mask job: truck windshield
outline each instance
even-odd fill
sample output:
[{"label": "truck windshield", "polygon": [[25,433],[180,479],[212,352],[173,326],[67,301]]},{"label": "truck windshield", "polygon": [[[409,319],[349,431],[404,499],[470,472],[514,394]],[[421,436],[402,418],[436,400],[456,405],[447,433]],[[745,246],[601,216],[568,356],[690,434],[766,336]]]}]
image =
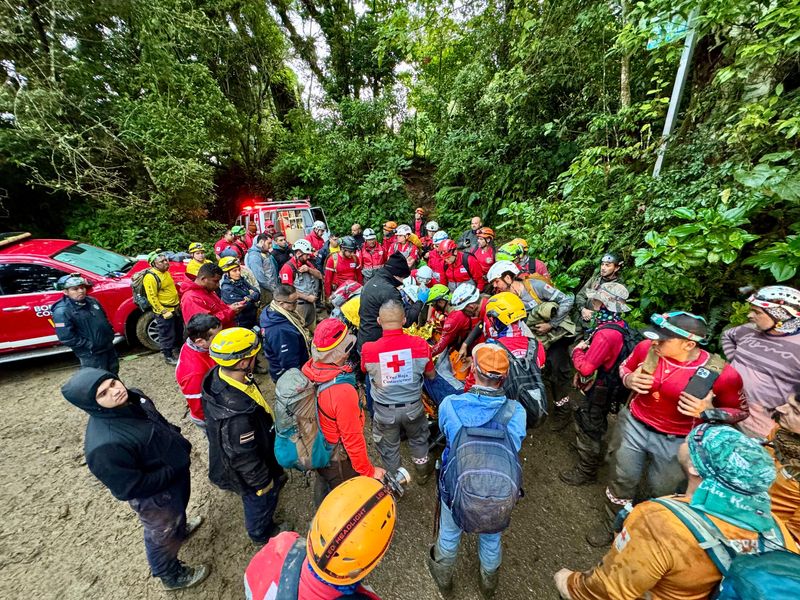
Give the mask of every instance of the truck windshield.
[{"label": "truck windshield", "polygon": [[67,264],[72,265],[98,275],[106,276],[118,272],[125,273],[135,264],[133,260],[111,251],[81,243],[77,243],[57,253],[52,258]]}]

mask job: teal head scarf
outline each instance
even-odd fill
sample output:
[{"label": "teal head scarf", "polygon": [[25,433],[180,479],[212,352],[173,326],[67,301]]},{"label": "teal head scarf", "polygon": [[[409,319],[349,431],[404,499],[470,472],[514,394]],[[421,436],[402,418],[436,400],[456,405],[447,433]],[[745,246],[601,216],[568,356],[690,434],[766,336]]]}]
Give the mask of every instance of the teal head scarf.
[{"label": "teal head scarf", "polygon": [[764,532],[774,527],[775,523],[771,513],[771,505],[768,490],[776,475],[774,462],[760,444],[737,430],[727,426],[706,424],[694,428],[687,438],[691,461],[703,480],[691,498],[691,505],[725,520],[754,531]]}]

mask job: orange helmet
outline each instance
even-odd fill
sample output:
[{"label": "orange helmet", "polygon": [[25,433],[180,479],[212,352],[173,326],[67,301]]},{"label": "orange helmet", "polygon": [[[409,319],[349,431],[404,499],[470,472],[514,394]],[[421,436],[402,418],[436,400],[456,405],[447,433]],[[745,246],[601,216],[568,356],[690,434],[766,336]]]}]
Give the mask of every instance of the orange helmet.
[{"label": "orange helmet", "polygon": [[387,221],[383,226],[384,231],[389,232],[393,232],[397,229],[398,225],[396,222],[392,221]]},{"label": "orange helmet", "polygon": [[492,228],[486,227],[481,227],[476,234],[478,238],[494,239],[495,234]]},{"label": "orange helmet", "polygon": [[336,585],[350,585],[363,579],[378,565],[388,548],[394,532],[397,514],[395,502],[389,490],[379,481],[369,477],[359,476],[348,480],[333,489],[323,501],[313,519],[307,539],[306,550],[309,563],[316,574],[326,582]]},{"label": "orange helmet", "polygon": [[515,244],[519,245],[522,249],[524,254],[528,252],[528,245],[527,241],[521,238],[516,238],[512,240],[511,240],[510,244]]}]

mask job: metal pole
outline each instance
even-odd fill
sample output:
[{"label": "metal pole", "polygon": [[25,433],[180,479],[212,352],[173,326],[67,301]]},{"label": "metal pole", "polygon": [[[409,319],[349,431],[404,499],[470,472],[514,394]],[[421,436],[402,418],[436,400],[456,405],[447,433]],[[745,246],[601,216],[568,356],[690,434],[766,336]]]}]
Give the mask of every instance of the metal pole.
[{"label": "metal pole", "polygon": [[652,175],[655,179],[659,177],[668,143],[669,138],[674,130],[680,105],[688,75],[697,38],[697,31],[695,27],[695,23],[698,13],[698,8],[694,8],[689,16],[687,23],[688,29],[682,54],[671,97],[662,135],[662,141],[657,154],[657,158]]}]

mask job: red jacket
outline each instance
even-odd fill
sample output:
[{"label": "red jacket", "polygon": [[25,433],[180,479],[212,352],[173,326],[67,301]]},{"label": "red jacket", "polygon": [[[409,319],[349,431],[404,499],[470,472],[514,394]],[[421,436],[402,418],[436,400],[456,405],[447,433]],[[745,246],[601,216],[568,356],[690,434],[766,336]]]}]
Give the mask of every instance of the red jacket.
[{"label": "red jacket", "polygon": [[[362,475],[371,477],[375,470],[369,458],[363,431],[365,419],[359,401],[358,393],[354,387],[347,383],[336,383],[318,393],[319,419],[320,428],[327,442],[333,445],[341,441],[355,471]],[[343,367],[315,362],[311,359],[300,370],[310,380],[316,383],[324,383],[335,379],[339,374],[349,372]]]},{"label": "red jacket", "polygon": [[241,245],[237,244],[236,241],[230,243],[226,241],[224,237],[215,243],[214,247],[214,251],[217,256],[220,256],[225,249],[232,248],[236,252],[240,259],[243,258],[244,254]]},{"label": "red jacket", "polygon": [[192,417],[199,420],[204,421],[204,415],[201,401],[202,383],[205,376],[216,364],[207,351],[196,347],[192,342],[187,340],[181,350],[175,374],[177,382],[186,400]]},{"label": "red jacket", "polygon": [[[270,600],[275,598],[277,592],[283,566],[292,547],[299,537],[298,533],[291,531],[287,531],[272,537],[269,541],[251,560],[246,569],[244,578],[245,590],[247,600]],[[324,582],[313,573],[309,566],[307,557],[300,568],[300,577],[298,593],[295,597],[302,600],[332,600],[342,597],[342,592]],[[356,591],[371,600],[381,600],[376,594],[366,587],[359,585]]]},{"label": "red jacket", "polygon": [[329,255],[326,264],[324,278],[324,284],[325,296],[329,297],[332,291],[346,281],[356,281],[359,283],[363,283],[361,263],[357,252],[350,260],[346,258],[339,252]]},{"label": "red jacket", "polygon": [[[481,305],[480,309],[475,317],[470,318],[461,310],[453,311],[448,314],[443,324],[441,337],[431,350],[432,356],[435,356],[445,351],[450,347],[458,349],[476,325],[485,319],[486,305],[489,299],[484,296],[481,300]],[[485,340],[485,335],[481,334],[476,342],[479,343]]]},{"label": "red jacket", "polygon": [[396,241],[392,243],[390,250],[387,253],[387,257],[396,252],[399,252],[407,258],[411,258],[413,263],[417,262],[419,255],[419,250],[414,244],[408,241],[402,244]]},{"label": "red jacket", "polygon": [[368,247],[369,242],[365,242],[359,251],[359,258],[363,269],[377,269],[383,266],[386,260],[386,255],[384,247],[376,242],[373,248]]},{"label": "red jacket", "polygon": [[319,252],[323,248],[325,244],[325,240],[312,230],[305,238],[312,246],[315,252]]},{"label": "red jacket", "polygon": [[484,249],[479,247],[473,251],[473,254],[478,261],[484,278],[495,261],[495,248],[491,246],[486,246]]},{"label": "red jacket", "polygon": [[382,242],[382,246],[385,252],[387,259],[391,254],[391,249],[395,241],[395,233],[390,235],[384,235]]},{"label": "red jacket", "polygon": [[[588,377],[601,368],[607,373],[612,369],[622,349],[624,341],[622,333],[606,326],[602,323],[592,335],[589,347],[585,349],[575,349],[572,354],[572,361],[575,368],[581,376]],[[612,323],[625,328],[625,321],[616,321]]]},{"label": "red jacket", "polygon": [[187,282],[183,287],[183,295],[181,298],[181,312],[186,325],[194,314],[210,314],[219,318],[222,323],[222,327],[226,328],[235,326],[235,321],[236,313],[217,296],[217,294],[208,291],[194,282]]},{"label": "red jacket", "polygon": [[427,264],[432,270],[434,273],[434,282],[440,284],[447,285],[447,280],[445,276],[445,264],[440,254],[433,248],[428,255]]},{"label": "red jacket", "polygon": [[[479,291],[482,291],[486,283],[481,267],[477,259],[472,255],[458,251],[454,262],[449,265],[445,263],[444,268],[444,275],[447,284],[458,284],[471,281],[475,284]],[[467,256],[466,261],[467,269],[464,265],[465,260],[464,256]]]}]

